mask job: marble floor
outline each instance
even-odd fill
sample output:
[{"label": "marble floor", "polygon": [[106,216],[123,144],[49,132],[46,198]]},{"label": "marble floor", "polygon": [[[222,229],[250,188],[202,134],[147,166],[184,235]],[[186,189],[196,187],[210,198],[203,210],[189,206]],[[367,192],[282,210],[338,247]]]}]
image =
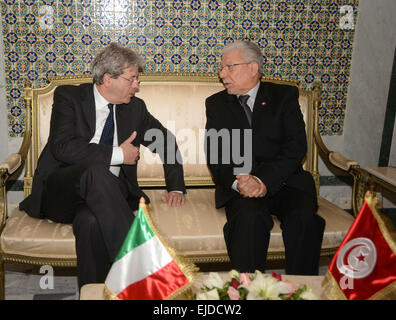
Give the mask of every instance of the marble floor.
[{"label": "marble floor", "polygon": [[75,269],[65,270],[59,269],[55,269],[52,277],[51,278],[48,269],[41,270],[18,266],[5,264],[5,300],[78,300],[79,298],[77,279]]},{"label": "marble floor", "polygon": [[[41,273],[39,268],[24,267],[19,265],[5,264],[5,300],[79,300],[79,294],[76,273],[76,269],[55,269],[53,273],[53,277],[49,277],[48,269],[42,269]],[[319,275],[324,275],[326,272],[331,259],[322,259],[320,265]],[[279,269],[275,268],[267,270],[267,273],[275,272],[279,274],[284,274],[284,269]],[[217,272],[222,270],[213,270]]]}]

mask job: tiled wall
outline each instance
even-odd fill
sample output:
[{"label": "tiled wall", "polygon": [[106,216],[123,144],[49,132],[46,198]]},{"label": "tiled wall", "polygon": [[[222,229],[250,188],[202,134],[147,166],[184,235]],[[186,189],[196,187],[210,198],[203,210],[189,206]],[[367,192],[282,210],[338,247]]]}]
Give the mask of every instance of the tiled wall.
[{"label": "tiled wall", "polygon": [[311,88],[314,83],[320,83],[323,88],[320,125],[321,133],[325,135],[342,135],[343,129],[354,33],[353,26],[344,23],[349,15],[340,8],[347,6],[352,9],[356,21],[358,0],[274,0],[259,1],[217,0],[189,1],[173,0],[39,0],[0,0],[3,30],[9,137],[15,137],[23,135],[25,116],[23,102],[23,81],[28,78],[35,87],[44,86],[47,76],[87,73],[94,56],[112,40],[134,49],[146,58],[145,72],[186,72],[209,73],[215,72],[220,60],[220,53],[225,43],[243,39],[255,41],[262,49],[265,60],[264,73],[269,76],[298,79],[304,87]]}]

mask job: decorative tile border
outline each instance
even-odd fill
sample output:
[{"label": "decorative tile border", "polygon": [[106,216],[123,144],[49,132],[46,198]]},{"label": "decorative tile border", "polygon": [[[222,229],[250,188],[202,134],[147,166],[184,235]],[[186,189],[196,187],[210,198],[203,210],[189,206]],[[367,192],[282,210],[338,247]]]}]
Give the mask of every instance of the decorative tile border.
[{"label": "decorative tile border", "polygon": [[320,111],[320,130],[323,135],[342,135],[354,34],[354,21],[357,14],[358,0],[249,0],[245,1],[233,0],[154,0],[39,0],[1,0],[0,5],[3,29],[9,137],[22,136],[25,123],[25,114],[23,102],[23,82],[28,78],[36,87],[45,86],[47,76],[88,73],[93,58],[103,47],[114,41],[134,49],[146,58],[145,72],[180,72],[215,73],[220,60],[220,53],[225,43],[245,39],[257,42],[262,49],[265,60],[264,75],[300,80],[303,87],[310,88],[316,83],[320,83],[323,89]]}]

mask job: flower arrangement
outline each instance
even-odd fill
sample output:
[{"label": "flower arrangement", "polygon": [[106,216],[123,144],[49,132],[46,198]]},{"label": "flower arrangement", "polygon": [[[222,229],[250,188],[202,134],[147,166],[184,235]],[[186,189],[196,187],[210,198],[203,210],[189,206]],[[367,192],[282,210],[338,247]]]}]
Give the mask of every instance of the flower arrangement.
[{"label": "flower arrangement", "polygon": [[201,292],[195,295],[195,299],[200,300],[313,300],[317,299],[314,293],[304,285],[304,286],[297,288],[289,281],[282,281],[281,275],[274,273],[272,275],[264,274],[257,270],[254,274],[240,273],[235,270],[229,272],[230,280],[225,280],[220,277],[218,273],[210,273],[208,277],[203,283],[203,287],[201,287]]}]

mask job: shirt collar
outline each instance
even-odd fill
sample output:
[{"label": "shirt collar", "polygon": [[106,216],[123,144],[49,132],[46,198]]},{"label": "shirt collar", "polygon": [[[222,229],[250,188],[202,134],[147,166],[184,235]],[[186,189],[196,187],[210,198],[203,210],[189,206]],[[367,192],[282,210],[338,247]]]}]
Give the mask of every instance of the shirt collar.
[{"label": "shirt collar", "polygon": [[96,86],[96,84],[94,84],[94,93],[95,103],[96,109],[102,109],[107,108],[107,106],[109,103],[99,92]]},{"label": "shirt collar", "polygon": [[253,102],[255,101],[259,87],[260,83],[260,81],[258,81],[255,87],[254,87],[247,93],[250,97],[250,100],[251,98]]},{"label": "shirt collar", "polygon": [[[248,102],[247,102],[250,107],[253,108],[254,103],[259,89],[260,83],[260,81],[258,81],[256,85],[246,93],[249,97]],[[237,95],[238,99],[240,95]]]}]

